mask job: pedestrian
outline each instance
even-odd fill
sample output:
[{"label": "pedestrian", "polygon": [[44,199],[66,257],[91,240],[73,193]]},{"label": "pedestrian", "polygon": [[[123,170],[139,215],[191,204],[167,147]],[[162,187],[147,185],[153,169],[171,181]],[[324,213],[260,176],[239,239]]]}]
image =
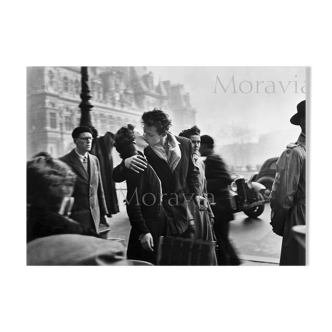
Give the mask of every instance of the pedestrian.
[{"label": "pedestrian", "polygon": [[[206,202],[205,198],[199,195],[199,182],[198,177],[199,173],[195,166],[192,156],[192,144],[187,138],[175,136],[168,130],[172,124],[167,114],[160,110],[154,109],[153,111],[145,112],[142,116],[142,121],[144,132],[144,138],[148,145],[144,150],[145,157],[157,174],[162,184],[163,199],[162,200],[164,209],[167,219],[167,234],[174,237],[192,238],[193,227],[189,227],[187,201],[185,197],[185,187],[188,186],[190,192],[193,196],[194,201],[199,205],[201,209],[206,209]],[[147,163],[144,157],[136,155],[125,159],[114,169],[113,178],[116,182],[123,182],[126,178],[126,173],[130,170],[136,172],[140,172],[147,169]]]},{"label": "pedestrian", "polygon": [[[206,210],[200,211],[197,205],[193,202],[191,194],[188,188],[186,188],[186,196],[188,201],[188,205],[191,212],[194,218],[195,226],[195,233],[194,238],[203,240],[208,241],[215,241],[213,230],[212,226],[214,221],[214,216],[209,203]],[[195,165],[199,171],[199,192],[200,196],[207,198],[207,187],[205,175],[205,165],[203,161],[199,158],[200,156],[199,149],[201,144],[200,129],[196,126],[194,126],[189,129],[184,130],[178,135],[181,137],[187,137],[192,143],[193,154],[193,158]]]},{"label": "pedestrian", "polygon": [[75,234],[60,234],[39,238],[27,243],[27,265],[30,266],[83,266],[107,266],[112,265],[114,266],[133,265],[131,261],[125,260],[125,248],[123,244],[117,241],[106,240],[98,237]]},{"label": "pedestrian", "polygon": [[214,214],[214,230],[218,246],[217,255],[218,265],[239,265],[240,262],[234,249],[229,239],[229,222],[234,219],[233,211],[232,211],[229,200],[229,191],[228,186],[231,184],[232,180],[227,170],[226,165],[221,157],[214,152],[214,139],[208,135],[201,135],[201,141],[200,152],[202,156],[206,157],[205,162],[205,174],[207,182],[207,191],[209,196],[215,205],[212,205],[212,210]]},{"label": "pedestrian", "polygon": [[77,178],[73,194],[75,201],[72,209],[71,218],[82,224],[87,226],[99,233],[99,227],[100,223],[107,224],[106,217],[108,211],[106,206],[98,158],[89,153],[91,149],[93,136],[92,131],[88,126],[81,126],[73,129],[72,136],[76,147],[69,153],[59,159],[69,165],[76,174]]},{"label": "pedestrian", "polygon": [[300,135],[295,143],[290,143],[281,155],[276,164],[277,171],[270,196],[271,214],[271,224],[274,232],[278,235],[283,237],[281,250],[280,265],[306,265],[305,252],[305,248],[297,242],[291,227],[298,225],[306,225],[305,208],[306,210],[305,194],[306,180],[305,182],[306,172],[306,101],[304,100],[297,105],[297,113],[290,118],[291,124],[300,126],[301,130]]},{"label": "pedestrian", "polygon": [[78,234],[99,237],[99,235],[88,227],[84,226],[69,218],[71,208],[73,200],[71,196],[73,192],[76,178],[76,174],[72,171],[68,165],[61,161],[53,158],[48,154],[44,153],[40,153],[27,162],[27,243],[39,238],[62,234]]},{"label": "pedestrian", "polygon": [[[156,265],[156,254],[158,245],[159,237],[166,235],[166,228],[165,217],[161,201],[162,193],[160,180],[151,165],[147,164],[147,169],[143,172],[137,173],[131,170],[126,173],[127,194],[126,203],[126,210],[132,227],[128,241],[127,258],[137,260],[147,261]],[[134,155],[139,155],[144,156],[140,146],[137,142],[140,138],[134,134],[134,125],[129,124],[125,127],[123,127],[115,134],[115,146],[122,159],[128,158]]]}]

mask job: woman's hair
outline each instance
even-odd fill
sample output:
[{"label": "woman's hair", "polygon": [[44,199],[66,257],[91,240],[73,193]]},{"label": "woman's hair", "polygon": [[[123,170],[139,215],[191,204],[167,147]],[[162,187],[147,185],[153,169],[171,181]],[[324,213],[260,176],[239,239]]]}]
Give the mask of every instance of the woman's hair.
[{"label": "woman's hair", "polygon": [[68,190],[67,186],[74,186],[76,179],[76,175],[66,163],[41,153],[27,162],[27,203],[31,205],[39,204],[45,206],[57,212]]},{"label": "woman's hair", "polygon": [[129,124],[125,127],[123,127],[119,129],[115,135],[115,143],[114,145],[119,153],[121,158],[125,159],[132,156],[136,154],[136,149],[134,144],[132,143],[135,141],[134,126],[130,124]]},{"label": "woman's hair", "polygon": [[160,135],[164,134],[168,132],[171,125],[172,125],[172,121],[169,118],[168,114],[167,114],[160,110],[155,108],[154,110],[147,112],[143,113],[141,121],[144,127],[145,126],[152,126],[156,127],[156,129],[159,135]]},{"label": "woman's hair", "polygon": [[192,127],[193,128],[183,130],[179,135],[180,136],[185,137],[190,139],[191,136],[196,135],[200,135],[200,130],[196,125]]}]

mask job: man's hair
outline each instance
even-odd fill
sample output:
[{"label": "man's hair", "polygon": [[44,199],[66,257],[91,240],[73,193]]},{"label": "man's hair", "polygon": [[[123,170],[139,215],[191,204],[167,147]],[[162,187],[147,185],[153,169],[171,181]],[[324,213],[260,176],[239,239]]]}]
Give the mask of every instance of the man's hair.
[{"label": "man's hair", "polygon": [[74,185],[76,180],[76,175],[66,163],[48,156],[40,155],[27,162],[27,204],[36,205],[36,204],[45,206],[57,212],[67,192],[66,185]]},{"label": "man's hair", "polygon": [[119,153],[121,158],[125,159],[132,156],[136,153],[136,149],[133,143],[135,139],[134,128],[135,128],[133,125],[129,124],[127,126],[121,127],[115,135],[115,143],[114,145]]},{"label": "man's hair", "polygon": [[190,139],[191,136],[196,135],[200,135],[200,130],[196,125],[190,128],[191,129],[186,129],[180,132],[179,136],[185,137]]},{"label": "man's hair", "polygon": [[164,134],[168,132],[171,125],[172,125],[172,121],[171,120],[167,114],[160,110],[155,108],[154,110],[143,113],[141,121],[144,127],[145,126],[152,126],[156,127],[156,129],[159,135],[160,135]]},{"label": "man's hair", "polygon": [[214,147],[214,141],[212,137],[208,135],[202,135],[201,138],[201,145],[205,144],[208,148],[213,149]]},{"label": "man's hair", "polygon": [[78,126],[80,127],[76,127],[73,131],[72,134],[72,138],[74,139],[78,138],[81,133],[87,132],[91,134],[93,137],[93,133],[92,131],[89,127],[85,126]]}]

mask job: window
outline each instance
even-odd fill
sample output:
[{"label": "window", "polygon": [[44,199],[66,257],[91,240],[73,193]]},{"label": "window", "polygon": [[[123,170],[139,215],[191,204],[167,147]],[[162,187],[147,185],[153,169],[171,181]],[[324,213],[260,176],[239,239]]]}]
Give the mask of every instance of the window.
[{"label": "window", "polygon": [[50,115],[50,127],[54,129],[57,128],[56,114],[55,112],[51,112]]},{"label": "window", "polygon": [[46,87],[53,87],[53,85],[54,75],[52,71],[50,70],[48,73],[48,81]]},{"label": "window", "polygon": [[276,169],[276,161],[274,161],[271,163],[269,168],[272,169]]},{"label": "window", "polygon": [[67,131],[71,131],[72,129],[71,117],[69,116],[65,116],[65,130]]},{"label": "window", "polygon": [[63,90],[64,92],[68,92],[69,88],[68,78],[65,76],[63,79]]},{"label": "window", "polygon": [[78,80],[75,80],[75,92],[76,94],[80,94],[80,85]]}]

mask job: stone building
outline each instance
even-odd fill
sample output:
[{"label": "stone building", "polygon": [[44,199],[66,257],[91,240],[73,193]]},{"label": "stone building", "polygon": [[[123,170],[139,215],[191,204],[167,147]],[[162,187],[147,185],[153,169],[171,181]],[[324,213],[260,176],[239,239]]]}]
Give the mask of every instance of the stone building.
[{"label": "stone building", "polygon": [[[160,81],[155,86],[153,73],[148,71],[146,67],[88,67],[89,85],[91,98],[90,102],[94,105],[91,112],[92,125],[97,129],[100,136],[108,132],[115,133],[120,127],[129,123],[133,124],[141,131],[140,119],[143,112],[151,110],[156,107],[168,113],[173,121],[172,133],[177,134],[183,129],[195,124],[195,111],[191,105],[189,95],[181,84],[173,84],[169,81]],[[36,152],[47,151],[54,157],[59,157],[70,151],[74,146],[71,135],[72,131],[80,122],[81,113],[80,108],[81,78],[80,67],[27,67],[27,158],[31,158]]]}]

